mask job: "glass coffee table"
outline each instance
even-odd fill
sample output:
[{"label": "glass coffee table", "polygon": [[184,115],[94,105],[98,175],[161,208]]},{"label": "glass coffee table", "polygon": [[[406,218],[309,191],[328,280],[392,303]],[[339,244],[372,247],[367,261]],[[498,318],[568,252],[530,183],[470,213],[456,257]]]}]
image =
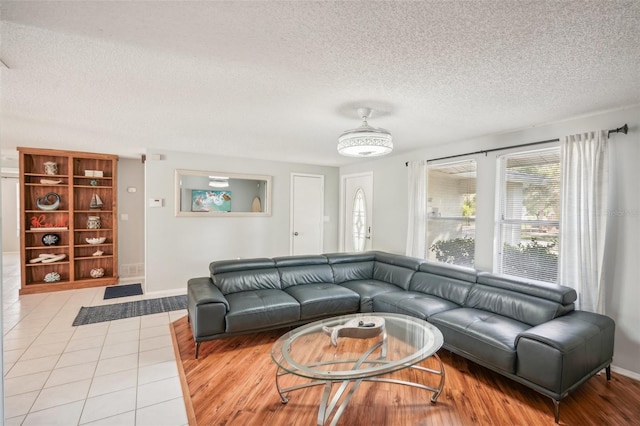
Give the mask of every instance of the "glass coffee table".
[{"label": "glass coffee table", "polygon": [[[437,328],[423,320],[405,315],[386,313],[362,313],[329,318],[304,325],[281,336],[273,345],[271,355],[278,368],[276,372],[276,386],[283,404],[288,402],[287,394],[292,391],[324,384],[324,391],[320,402],[317,425],[336,424],[355,392],[363,381],[382,382],[411,386],[432,392],[430,401],[435,403],[444,386],[445,374],[442,362],[436,353],[443,343],[443,336]],[[440,376],[433,385],[391,378],[389,374],[408,368],[418,370],[426,374]],[[281,383],[286,375],[301,377],[309,380],[283,388]],[[429,358],[435,360],[435,369],[418,365]]]}]

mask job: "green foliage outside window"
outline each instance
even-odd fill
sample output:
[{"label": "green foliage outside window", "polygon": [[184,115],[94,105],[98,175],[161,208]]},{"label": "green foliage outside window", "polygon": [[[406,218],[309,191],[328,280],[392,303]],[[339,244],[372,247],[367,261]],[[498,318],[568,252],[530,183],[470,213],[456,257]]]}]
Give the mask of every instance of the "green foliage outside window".
[{"label": "green foliage outside window", "polygon": [[[519,276],[549,282],[557,282],[558,255],[553,252],[557,245],[557,239],[545,244],[540,244],[536,237],[532,237],[530,242],[520,243],[516,246],[505,244],[503,250],[503,274]],[[463,266],[474,267],[475,239],[470,237],[463,237],[447,240],[438,240],[430,246],[429,250],[434,253],[438,261]]]},{"label": "green foliage outside window", "polygon": [[475,245],[475,239],[470,237],[464,237],[447,240],[439,240],[432,244],[429,249],[434,253],[438,261],[458,265],[471,267],[474,265]]}]

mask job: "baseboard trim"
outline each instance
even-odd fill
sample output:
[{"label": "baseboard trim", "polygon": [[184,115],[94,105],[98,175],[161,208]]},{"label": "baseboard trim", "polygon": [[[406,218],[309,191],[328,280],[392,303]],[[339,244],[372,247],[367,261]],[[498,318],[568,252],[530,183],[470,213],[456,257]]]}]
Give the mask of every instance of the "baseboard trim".
[{"label": "baseboard trim", "polygon": [[640,381],[640,374],[635,372],[618,367],[612,364],[611,369],[612,371],[618,374],[620,374],[633,379],[636,380]]}]

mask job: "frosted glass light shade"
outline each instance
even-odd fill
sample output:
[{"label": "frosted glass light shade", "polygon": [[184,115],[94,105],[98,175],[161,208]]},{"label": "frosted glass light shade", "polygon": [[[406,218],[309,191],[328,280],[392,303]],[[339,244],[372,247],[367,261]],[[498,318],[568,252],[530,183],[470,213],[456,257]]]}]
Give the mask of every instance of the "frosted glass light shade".
[{"label": "frosted glass light shade", "polygon": [[390,153],[393,149],[392,135],[387,130],[380,128],[376,128],[369,126],[364,120],[364,124],[358,128],[346,131],[339,137],[337,148],[338,152],[342,155],[354,157],[371,157],[384,155]]}]

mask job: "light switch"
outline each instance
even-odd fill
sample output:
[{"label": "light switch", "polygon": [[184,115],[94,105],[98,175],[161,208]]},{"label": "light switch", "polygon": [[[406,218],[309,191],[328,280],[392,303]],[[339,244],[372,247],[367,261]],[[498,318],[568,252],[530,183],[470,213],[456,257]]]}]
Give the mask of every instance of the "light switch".
[{"label": "light switch", "polygon": [[124,213],[120,215],[120,219],[123,221],[127,221],[128,219],[128,214]]}]

